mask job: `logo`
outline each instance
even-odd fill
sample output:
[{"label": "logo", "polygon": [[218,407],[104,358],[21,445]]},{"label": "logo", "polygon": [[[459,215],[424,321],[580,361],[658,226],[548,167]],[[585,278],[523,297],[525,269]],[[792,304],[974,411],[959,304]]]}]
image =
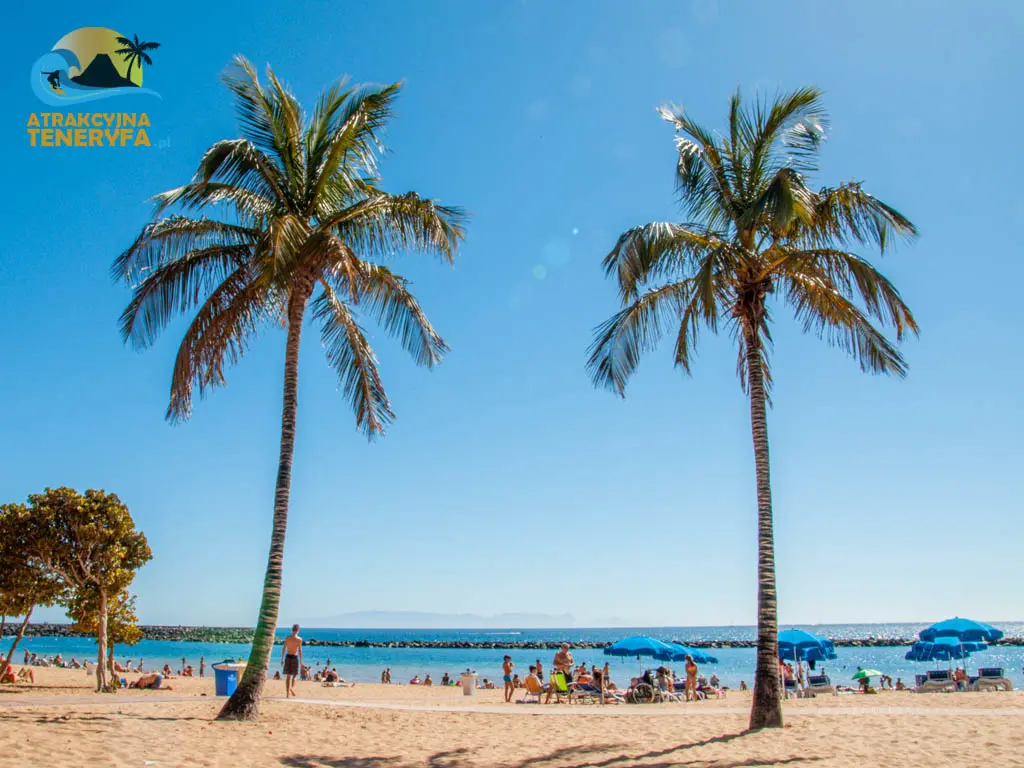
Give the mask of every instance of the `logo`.
[{"label": "logo", "polygon": [[[140,40],[136,33],[130,37],[110,29],[99,27],[87,27],[74,30],[63,37],[32,66],[30,81],[33,92],[43,103],[53,107],[73,108],[98,100],[118,96],[148,95],[160,98],[157,92],[143,87],[144,72],[153,66],[152,53],[161,46],[158,42]],[[146,113],[124,112],[42,112],[31,114],[26,124],[31,146],[150,146],[146,129],[151,126]]]},{"label": "logo", "polygon": [[144,69],[154,65],[150,53],[159,48],[160,43],[143,41],[136,34],[130,38],[112,30],[99,27],[88,27],[75,30],[61,38],[49,52],[36,61],[31,76],[33,91],[40,100],[51,106],[66,106],[115,96],[145,94],[160,97],[156,92],[142,87]]}]

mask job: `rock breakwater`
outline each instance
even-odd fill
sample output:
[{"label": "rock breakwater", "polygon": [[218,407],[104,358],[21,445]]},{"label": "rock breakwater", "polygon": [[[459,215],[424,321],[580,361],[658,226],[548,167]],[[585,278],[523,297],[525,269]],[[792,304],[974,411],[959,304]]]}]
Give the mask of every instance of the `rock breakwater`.
[{"label": "rock breakwater", "polygon": [[[560,642],[498,640],[492,641],[436,640],[405,640],[383,641],[355,640],[320,640],[311,632],[304,638],[309,647],[403,648],[467,650],[480,649],[536,650],[550,650],[559,648]],[[187,641],[209,643],[252,643],[253,628],[140,625],[144,639],[163,641]],[[833,643],[838,647],[894,647],[911,645],[917,638],[890,637],[836,638]],[[71,624],[30,624],[26,629],[26,636],[41,637],[75,637],[83,635],[71,631]],[[754,639],[716,640],[676,641],[699,649],[753,648],[757,645]],[[601,649],[611,644],[605,642],[570,640],[573,649]],[[1008,637],[989,645],[1004,646],[1024,646],[1024,637]],[[9,622],[2,633],[8,636],[16,634],[19,625]]]}]

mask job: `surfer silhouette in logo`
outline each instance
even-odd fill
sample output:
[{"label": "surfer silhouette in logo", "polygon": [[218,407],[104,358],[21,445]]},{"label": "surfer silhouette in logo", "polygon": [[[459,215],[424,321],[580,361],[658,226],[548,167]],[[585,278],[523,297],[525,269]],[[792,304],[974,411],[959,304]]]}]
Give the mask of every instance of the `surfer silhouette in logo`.
[{"label": "surfer silhouette in logo", "polygon": [[60,89],[60,70],[52,72],[43,72],[42,74],[46,75],[49,83],[52,89],[56,91]]}]

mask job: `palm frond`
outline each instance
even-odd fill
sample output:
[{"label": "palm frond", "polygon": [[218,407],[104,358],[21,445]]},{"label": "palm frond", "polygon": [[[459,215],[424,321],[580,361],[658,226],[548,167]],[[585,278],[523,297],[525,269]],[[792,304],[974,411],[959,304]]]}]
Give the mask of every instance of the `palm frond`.
[{"label": "palm frond", "polygon": [[204,155],[193,178],[193,183],[205,183],[216,181],[227,185],[241,187],[265,199],[274,201],[277,206],[292,210],[292,199],[287,181],[282,174],[281,170],[269,157],[250,141],[246,139],[220,141],[211,146]]},{"label": "palm frond", "polygon": [[156,205],[157,214],[179,204],[185,209],[207,209],[212,206],[225,204],[235,216],[249,225],[256,226],[273,214],[284,212],[277,202],[245,187],[219,182],[194,182],[160,193],[152,198]]},{"label": "palm frond", "polygon": [[313,318],[321,324],[321,336],[330,366],[337,372],[342,389],[355,411],[357,427],[371,439],[375,436],[384,434],[386,427],[393,421],[394,417],[380,378],[375,355],[363,331],[344,302],[336,295],[329,285],[323,284],[323,291],[313,302]]},{"label": "palm frond", "polygon": [[602,262],[606,275],[615,275],[619,286],[620,298],[625,301],[635,298],[644,284],[671,275],[678,277],[692,273],[710,252],[731,249],[731,244],[719,234],[665,222],[654,222],[627,230],[621,235],[613,248]]},{"label": "palm frond", "polygon": [[798,320],[802,322],[805,331],[812,332],[832,345],[841,348],[857,361],[864,372],[891,374],[904,377],[907,371],[906,363],[899,352],[851,300],[845,297],[826,279],[788,273],[782,280],[786,302],[793,306]]},{"label": "palm frond", "polygon": [[442,205],[411,192],[403,195],[395,195],[380,192],[341,211],[333,212],[321,222],[320,229],[334,232],[365,258],[389,258],[397,252],[423,251],[438,256],[448,263],[452,263],[457,248],[464,236],[465,212],[460,208]]},{"label": "palm frond", "polygon": [[875,244],[882,253],[889,247],[894,238],[913,239],[919,234],[912,222],[894,208],[864,191],[860,182],[847,182],[835,188],[824,188],[816,195],[813,218],[796,229],[792,236],[793,240],[811,245],[828,245],[834,243],[848,243]]},{"label": "palm frond", "polygon": [[828,285],[830,290],[837,291],[848,300],[858,300],[863,304],[868,316],[895,328],[897,340],[902,340],[907,330],[918,335],[919,329],[909,308],[894,285],[870,263],[855,254],[835,249],[815,249],[811,250],[790,250],[774,269],[776,275],[786,278],[802,279],[810,285],[817,281]]},{"label": "palm frond", "polygon": [[[448,350],[448,346],[431,325],[425,313],[407,287],[408,281],[383,266],[366,262],[357,262],[356,287],[354,293],[357,297],[356,309],[374,318],[388,334],[398,339],[417,364],[429,367],[437,365]],[[349,283],[347,271],[339,270],[336,274],[340,279],[343,286]]]},{"label": "palm frond", "polygon": [[650,290],[595,329],[595,339],[588,351],[589,355],[587,366],[594,385],[609,388],[623,396],[629,378],[635,371],[642,353],[654,349],[663,335],[666,321],[673,316],[680,316],[693,296],[695,280],[690,278]]},{"label": "palm frond", "polygon": [[184,258],[187,254],[210,247],[252,246],[258,241],[259,233],[254,229],[205,218],[194,219],[182,216],[171,216],[147,224],[131,246],[116,259],[111,269],[111,275],[115,280],[124,281],[131,285],[145,278],[151,271],[171,262]]},{"label": "palm frond", "polygon": [[747,177],[748,188],[755,189],[777,173],[781,167],[790,167],[800,173],[809,173],[816,170],[816,157],[827,131],[828,117],[821,100],[823,92],[817,88],[807,86],[776,98],[770,104],[759,100],[752,115],[748,117],[747,142],[749,146],[750,159]]},{"label": "palm frond", "polygon": [[166,416],[172,422],[187,420],[191,413],[193,390],[197,389],[201,398],[211,389],[224,384],[224,372],[226,365],[237,363],[255,338],[262,323],[280,316],[280,302],[274,302],[248,264],[243,265],[230,274],[211,294],[197,313],[179,346],[172,375],[171,394]]},{"label": "palm frond", "polygon": [[[363,88],[348,92],[337,105],[324,105],[324,127],[318,137],[319,141],[311,150],[311,173],[314,181],[310,189],[310,203],[317,201],[325,184],[342,172],[347,178],[354,171],[369,174],[376,174],[378,154],[384,149],[380,133],[393,115],[393,104],[401,88],[400,82],[384,87]],[[341,90],[334,97],[341,98]]]},{"label": "palm frond", "polygon": [[121,315],[120,326],[122,338],[140,349],[150,346],[174,316],[185,313],[198,304],[236,269],[245,263],[252,250],[250,245],[214,245],[196,250],[158,266],[135,288],[131,302]]}]

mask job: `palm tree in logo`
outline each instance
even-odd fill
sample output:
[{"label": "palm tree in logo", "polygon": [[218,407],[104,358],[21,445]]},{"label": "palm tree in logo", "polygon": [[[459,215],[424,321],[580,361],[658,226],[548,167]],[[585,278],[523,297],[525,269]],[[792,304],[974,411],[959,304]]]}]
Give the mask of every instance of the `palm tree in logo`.
[{"label": "palm tree in logo", "polygon": [[150,42],[140,41],[136,33],[131,39],[119,36],[115,40],[124,47],[114,51],[128,62],[128,69],[124,78],[131,82],[131,73],[133,65],[138,61],[140,70],[143,62],[148,66],[152,66],[152,61],[147,51],[158,49],[160,44],[156,42]]}]

